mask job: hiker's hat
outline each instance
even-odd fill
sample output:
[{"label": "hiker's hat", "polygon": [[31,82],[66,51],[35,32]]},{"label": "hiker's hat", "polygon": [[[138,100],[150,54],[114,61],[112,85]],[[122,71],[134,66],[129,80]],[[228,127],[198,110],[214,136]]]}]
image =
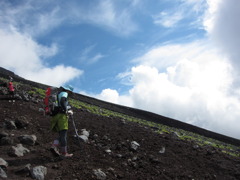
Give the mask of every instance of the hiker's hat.
[{"label": "hiker's hat", "polygon": [[65,85],[67,86],[61,86],[62,88],[68,91],[69,91],[73,92],[74,88],[70,85]]}]

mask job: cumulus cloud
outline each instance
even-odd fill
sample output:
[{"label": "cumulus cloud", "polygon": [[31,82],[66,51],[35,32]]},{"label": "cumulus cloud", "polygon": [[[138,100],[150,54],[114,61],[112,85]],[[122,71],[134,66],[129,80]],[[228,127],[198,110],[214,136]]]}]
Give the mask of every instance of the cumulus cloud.
[{"label": "cumulus cloud", "polygon": [[116,90],[108,89],[104,89],[99,96],[99,99],[103,99],[107,101],[112,102],[117,104],[118,103],[119,95],[117,91]]},{"label": "cumulus cloud", "polygon": [[129,107],[133,107],[133,103],[131,97],[130,99],[128,95],[122,95],[120,96],[117,90],[112,89],[108,88],[109,89],[103,89],[101,93],[96,95],[97,94],[94,94],[90,95],[99,99],[103,99],[102,100],[117,104],[124,105]]},{"label": "cumulus cloud", "polygon": [[83,74],[83,71],[80,70],[72,67],[70,66],[58,65],[51,68],[46,67],[40,68],[37,72],[29,72],[27,73],[27,77],[29,77],[29,79],[53,86],[58,86],[62,85],[75,78]]},{"label": "cumulus cloud", "polygon": [[[240,136],[239,132],[240,124],[238,121],[240,114],[240,102],[235,95],[230,94],[231,90],[230,88],[233,81],[232,68],[228,61],[220,55],[216,54],[213,50],[204,49],[199,44],[199,48],[195,50],[196,57],[189,59],[185,58],[181,59],[181,52],[177,62],[170,65],[164,69],[160,67],[147,64],[142,64],[132,67],[131,71],[125,74],[129,74],[132,86],[127,97],[129,102],[131,102],[132,107],[143,109],[176,119],[208,129],[217,132],[231,136],[236,137]],[[99,98],[116,103],[119,103],[122,97],[117,91],[109,89],[102,91],[102,96],[98,96]],[[167,47],[159,47],[159,52],[160,50]],[[185,52],[184,47],[181,47],[183,52]],[[192,45],[196,48],[196,44]],[[190,45],[186,45],[188,48]]]},{"label": "cumulus cloud", "polygon": [[44,61],[43,59],[56,54],[58,50],[55,44],[54,44],[49,47],[41,45],[37,43],[30,37],[26,35],[21,34],[13,29],[12,31],[6,32],[0,29],[0,39],[3,39],[0,43],[0,62],[1,66],[13,71],[17,74],[27,79],[39,82],[57,86],[61,85],[72,79],[81,75],[83,71],[77,69],[69,66],[60,65],[53,67],[48,67],[44,65]]},{"label": "cumulus cloud", "polygon": [[48,30],[57,25],[55,17],[55,9],[49,14],[45,14],[33,13],[33,16],[27,16],[28,13],[35,10],[37,8],[31,4],[31,0],[29,3],[21,4],[13,7],[11,3],[1,1],[0,21],[0,62],[1,66],[8,69],[13,71],[17,74],[27,79],[51,85],[59,86],[81,75],[83,71],[69,66],[59,65],[53,67],[49,67],[46,61],[49,58],[56,55],[58,52],[58,48],[57,44],[53,42],[50,46],[40,45],[34,38],[34,37],[41,34],[48,29]]},{"label": "cumulus cloud", "polygon": [[239,57],[240,57],[240,53],[239,49],[240,45],[240,38],[236,38],[239,36],[240,28],[240,21],[236,18],[240,16],[240,10],[239,12],[240,5],[240,1],[236,0],[231,0],[227,1],[221,0],[212,0],[210,1],[209,2],[209,7],[210,9],[206,15],[206,17],[204,23],[207,30],[210,36],[217,46],[224,52],[229,56],[229,59],[239,73],[240,68]]},{"label": "cumulus cloud", "polygon": [[[239,22],[237,18],[239,13],[240,3],[236,0],[225,1],[221,0],[207,0],[208,8],[205,13],[205,17],[201,24],[205,27],[208,38],[184,44],[169,44],[151,48],[150,50],[141,56],[132,60],[136,65],[129,71],[121,74],[118,76],[129,80],[132,86],[127,97],[132,103],[133,107],[144,109],[189,123],[220,133],[234,137],[239,138],[240,134],[239,130],[240,126],[239,118],[240,116],[240,91],[237,87],[232,86],[237,78],[235,73],[239,66],[239,60],[240,55],[238,50],[240,41],[238,37],[239,27]],[[121,95],[113,97],[115,102],[121,99]],[[189,0],[184,1],[192,4],[196,1]]]}]

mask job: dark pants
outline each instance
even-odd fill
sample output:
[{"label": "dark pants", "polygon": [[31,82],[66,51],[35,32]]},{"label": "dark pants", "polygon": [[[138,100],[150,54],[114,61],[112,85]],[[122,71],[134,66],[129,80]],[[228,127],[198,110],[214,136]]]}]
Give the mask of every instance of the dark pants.
[{"label": "dark pants", "polygon": [[59,132],[59,138],[60,146],[63,147],[67,146],[67,130],[62,130],[60,131]]}]

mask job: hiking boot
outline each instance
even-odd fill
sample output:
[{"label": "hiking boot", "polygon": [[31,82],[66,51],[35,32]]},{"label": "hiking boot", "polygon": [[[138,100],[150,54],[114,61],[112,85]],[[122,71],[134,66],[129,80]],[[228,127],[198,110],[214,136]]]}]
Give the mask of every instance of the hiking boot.
[{"label": "hiking boot", "polygon": [[69,158],[73,156],[73,154],[65,153],[61,153],[60,157],[61,156],[63,158]]},{"label": "hiking boot", "polygon": [[57,146],[53,146],[55,145],[51,146],[50,150],[54,155],[59,156],[60,156],[59,150],[58,150]]}]

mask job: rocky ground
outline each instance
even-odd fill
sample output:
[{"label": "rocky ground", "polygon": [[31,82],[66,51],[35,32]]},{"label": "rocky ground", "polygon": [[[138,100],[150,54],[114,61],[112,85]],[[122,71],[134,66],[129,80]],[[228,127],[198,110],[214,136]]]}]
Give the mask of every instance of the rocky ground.
[{"label": "rocky ground", "polygon": [[[15,179],[22,180],[33,179],[34,170],[40,167],[40,171],[44,172],[42,176],[36,175],[38,179],[57,180],[69,180],[114,179],[134,180],[137,179],[142,180],[177,179],[192,179],[196,180],[209,179],[240,179],[240,158],[228,155],[210,146],[198,146],[194,142],[181,140],[171,134],[162,134],[156,133],[153,129],[115,117],[107,117],[94,114],[85,109],[74,109],[74,118],[79,134],[83,128],[89,133],[88,142],[80,141],[74,137],[75,133],[72,124],[72,120],[69,121],[69,131],[68,136],[69,152],[74,154],[73,158],[66,159],[62,159],[53,155],[49,150],[52,140],[57,136],[49,130],[50,124],[50,117],[43,116],[39,109],[42,104],[40,96],[32,98],[12,101],[5,99],[0,100],[0,163],[1,167],[0,172],[0,179]],[[22,145],[20,155],[16,150],[20,143]],[[30,135],[30,140],[24,139],[25,135]],[[135,143],[136,147],[131,145]]]}]

